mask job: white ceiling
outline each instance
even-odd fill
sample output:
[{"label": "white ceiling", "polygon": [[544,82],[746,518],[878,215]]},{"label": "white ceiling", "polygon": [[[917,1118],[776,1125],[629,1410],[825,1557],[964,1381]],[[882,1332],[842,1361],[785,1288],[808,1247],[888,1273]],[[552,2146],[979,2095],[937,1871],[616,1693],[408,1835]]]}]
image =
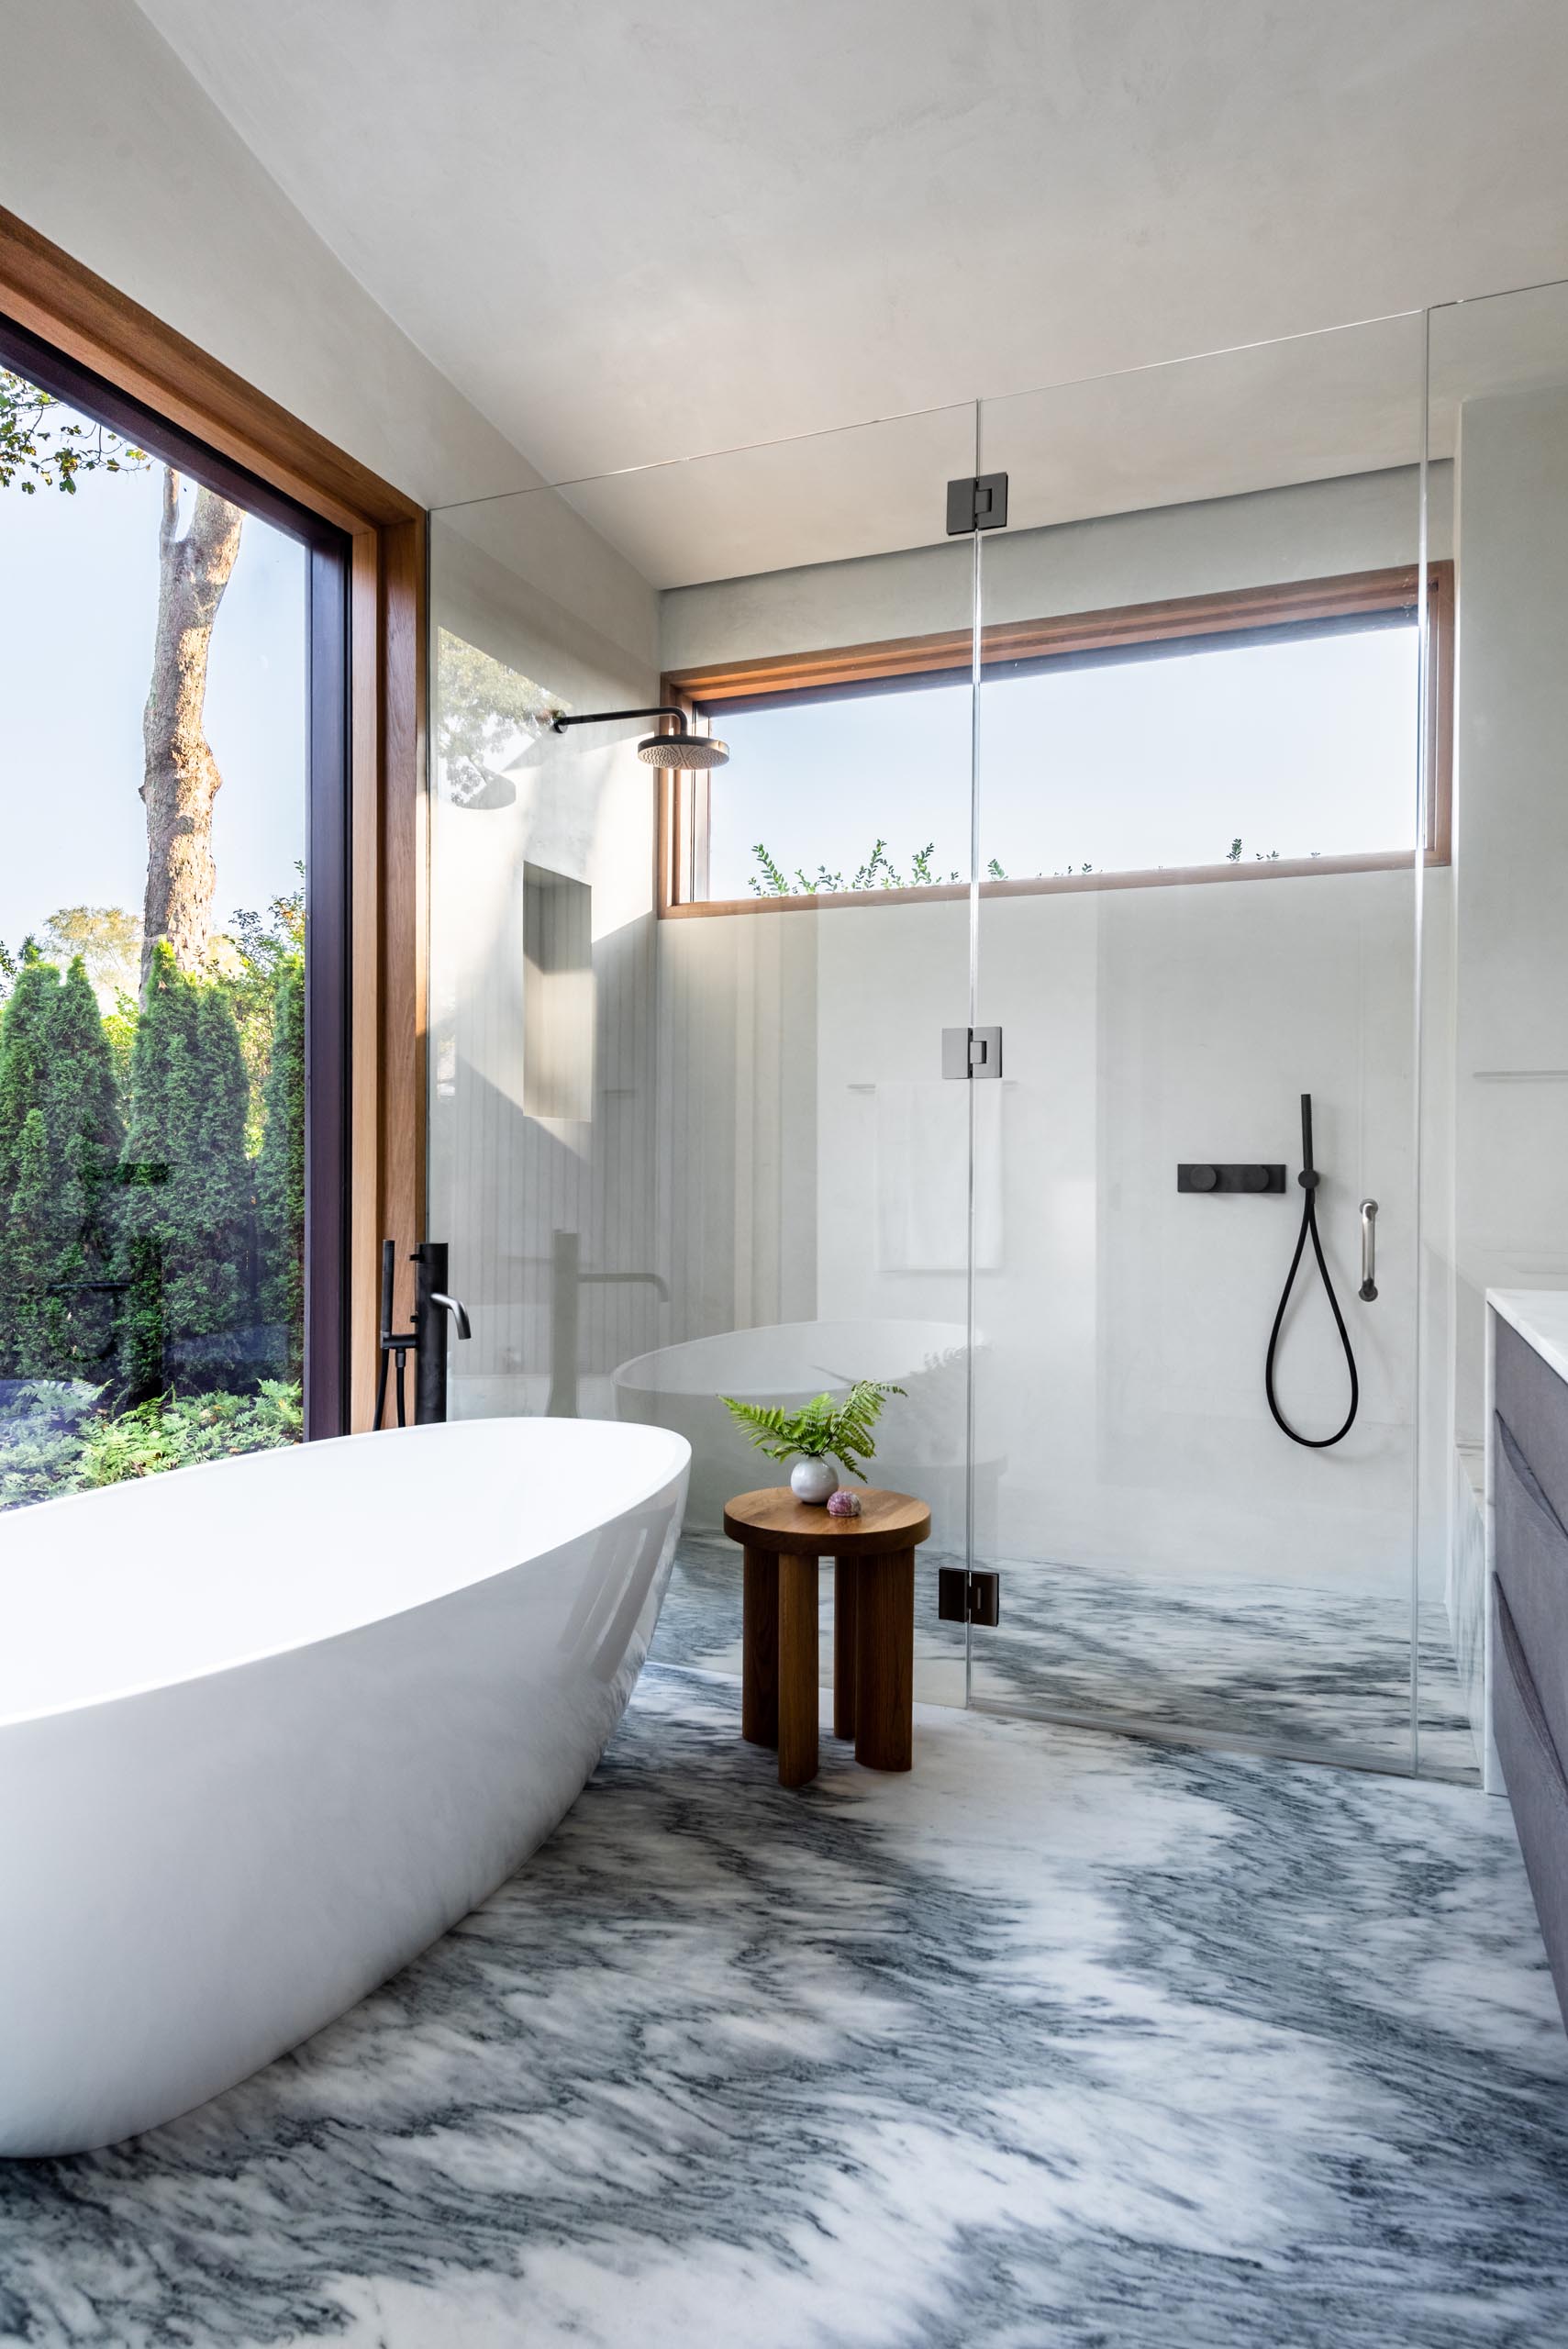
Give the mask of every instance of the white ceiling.
[{"label": "white ceiling", "polygon": [[1106,373],[1568,273],[1568,0],[269,0],[265,6],[214,7],[211,0],[140,0],[141,6],[307,218],[385,309],[548,479],[559,480]]}]

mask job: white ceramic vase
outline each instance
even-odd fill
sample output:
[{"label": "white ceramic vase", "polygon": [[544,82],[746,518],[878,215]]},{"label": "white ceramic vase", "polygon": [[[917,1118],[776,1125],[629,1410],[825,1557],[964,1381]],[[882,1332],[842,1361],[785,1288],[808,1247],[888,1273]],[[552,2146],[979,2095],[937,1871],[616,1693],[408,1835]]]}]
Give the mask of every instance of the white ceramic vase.
[{"label": "white ceramic vase", "polygon": [[835,1467],[825,1458],[803,1457],[795,1462],[790,1473],[790,1486],[796,1499],[805,1504],[824,1506],[838,1487],[838,1475]]}]

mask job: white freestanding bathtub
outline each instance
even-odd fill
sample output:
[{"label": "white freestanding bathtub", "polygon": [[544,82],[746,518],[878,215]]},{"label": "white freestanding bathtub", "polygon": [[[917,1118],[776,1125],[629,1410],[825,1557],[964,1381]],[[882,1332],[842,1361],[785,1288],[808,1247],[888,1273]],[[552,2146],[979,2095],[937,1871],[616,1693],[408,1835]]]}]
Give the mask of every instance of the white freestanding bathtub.
[{"label": "white freestanding bathtub", "polygon": [[526,1419],[468,1422],[361,1436],[226,1462],[0,1515],[0,2153],[38,2155],[97,2147],[166,2120],[240,2079],[356,2002],[495,1888],[554,1827],[581,1790],[625,1708],[651,1637],[679,1530],[690,1452],[677,1433],[601,1422]]},{"label": "white freestanding bathtub", "polygon": [[[962,1323],[868,1319],[762,1326],[719,1333],[657,1350],[623,1363],[611,1375],[617,1419],[674,1429],[688,1440],[693,1455],[685,1522],[695,1531],[718,1527],[725,1500],[739,1492],[782,1481],[786,1473],[754,1449],[718,1400],[720,1396],[795,1408],[823,1391],[844,1391],[856,1377],[895,1382],[907,1391],[885,1404],[869,1482],[917,1494],[932,1507],[934,1548],[961,1553],[964,1547],[967,1344]],[[976,1464],[976,1506],[983,1521],[992,1512],[999,1463],[986,1458]]]}]

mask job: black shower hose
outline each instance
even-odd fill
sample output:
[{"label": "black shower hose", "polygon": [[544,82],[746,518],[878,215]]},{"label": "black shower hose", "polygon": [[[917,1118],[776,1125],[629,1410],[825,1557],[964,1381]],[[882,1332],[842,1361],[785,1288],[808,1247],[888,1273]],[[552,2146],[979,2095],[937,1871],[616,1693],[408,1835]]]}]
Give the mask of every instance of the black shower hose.
[{"label": "black shower hose", "polygon": [[[1270,1336],[1265,1364],[1265,1391],[1272,1416],[1285,1436],[1303,1448],[1322,1449],[1336,1445],[1351,1430],[1359,1408],[1359,1381],[1351,1342],[1329,1275],[1318,1230],[1316,1213],[1316,1191],[1319,1179],[1314,1164],[1311,1096],[1301,1096],[1303,1167],[1298,1178],[1305,1194],[1301,1227]],[[1277,1347],[1291,1293],[1309,1237],[1346,1361],[1350,1382],[1350,1407],[1342,1424],[1330,1435],[1315,1439],[1300,1434],[1284,1418],[1274,1390],[1274,1366]]]}]

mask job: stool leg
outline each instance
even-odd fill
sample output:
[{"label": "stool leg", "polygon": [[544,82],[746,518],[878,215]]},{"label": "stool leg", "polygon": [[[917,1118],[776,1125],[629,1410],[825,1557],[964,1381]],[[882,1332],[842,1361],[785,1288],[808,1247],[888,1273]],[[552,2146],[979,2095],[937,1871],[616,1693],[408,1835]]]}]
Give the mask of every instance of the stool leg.
[{"label": "stool leg", "polygon": [[742,1736],[747,1742],[775,1748],[779,1741],[778,1658],[779,1639],[779,1595],[778,1561],[770,1553],[748,1550],[744,1553],[743,1592]]},{"label": "stool leg", "polygon": [[851,1562],[836,1561],[834,1581],[834,1634],[833,1736],[839,1740],[853,1740],[856,1733],[857,1636],[857,1569]]},{"label": "stool leg", "polygon": [[817,1775],[818,1677],[818,1565],[817,1558],[781,1555],[778,1561],[778,1725],[779,1782],[787,1787],[805,1785]]},{"label": "stool leg", "polygon": [[856,1570],[862,1578],[859,1594],[856,1758],[867,1767],[905,1772],[912,1767],[913,1641],[914,1627],[914,1551],[862,1560]]}]

